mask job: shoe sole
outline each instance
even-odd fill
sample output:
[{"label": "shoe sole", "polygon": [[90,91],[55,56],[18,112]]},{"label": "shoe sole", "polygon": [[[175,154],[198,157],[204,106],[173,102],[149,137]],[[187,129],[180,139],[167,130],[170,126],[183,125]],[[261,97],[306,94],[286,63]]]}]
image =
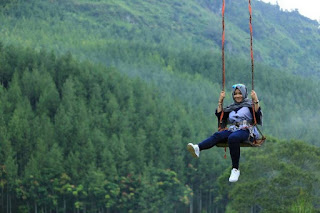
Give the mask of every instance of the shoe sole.
[{"label": "shoe sole", "polygon": [[191,144],[188,144],[187,147],[188,150],[194,158],[198,158],[198,156],[197,156],[193,147]]},{"label": "shoe sole", "polygon": [[233,183],[238,181],[240,176],[240,172],[239,175],[237,179],[230,179],[229,177],[229,182],[232,182]]},{"label": "shoe sole", "polygon": [[230,180],[229,178],[229,182],[233,183],[238,181],[238,179],[236,180]]}]

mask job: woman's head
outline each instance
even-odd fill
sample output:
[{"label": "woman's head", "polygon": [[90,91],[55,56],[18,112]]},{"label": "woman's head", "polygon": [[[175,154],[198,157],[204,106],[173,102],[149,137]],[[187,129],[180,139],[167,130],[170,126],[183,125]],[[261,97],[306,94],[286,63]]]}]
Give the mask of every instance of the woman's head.
[{"label": "woman's head", "polygon": [[247,89],[245,85],[241,84],[236,84],[232,86],[233,90],[232,95],[234,101],[238,103],[244,102],[242,101],[247,98]]}]

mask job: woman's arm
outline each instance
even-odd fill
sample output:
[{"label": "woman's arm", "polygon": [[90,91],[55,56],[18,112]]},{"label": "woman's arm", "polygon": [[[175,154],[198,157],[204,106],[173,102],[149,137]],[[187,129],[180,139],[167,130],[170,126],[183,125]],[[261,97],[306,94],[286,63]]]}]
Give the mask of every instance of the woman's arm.
[{"label": "woman's arm", "polygon": [[252,101],[254,105],[254,108],[255,112],[259,112],[258,111],[260,107],[258,98],[256,93],[253,89],[251,92]]},{"label": "woman's arm", "polygon": [[253,112],[253,108],[251,106],[249,109],[252,115],[254,114],[252,113],[255,113],[255,116],[257,124],[262,125],[262,112],[260,106],[259,109],[256,111],[258,112]]},{"label": "woman's arm", "polygon": [[220,95],[217,109],[217,113],[220,113],[222,111],[223,107],[223,101],[225,97],[225,92],[223,91],[221,91]]}]

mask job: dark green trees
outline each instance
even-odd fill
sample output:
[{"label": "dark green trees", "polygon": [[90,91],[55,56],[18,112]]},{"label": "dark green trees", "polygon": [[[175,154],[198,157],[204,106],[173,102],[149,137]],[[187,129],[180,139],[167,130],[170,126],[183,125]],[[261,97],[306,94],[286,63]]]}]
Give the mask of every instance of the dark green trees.
[{"label": "dark green trees", "polygon": [[[207,116],[210,106],[202,108],[194,103],[185,103],[183,98],[164,93],[138,79],[132,79],[120,74],[116,69],[93,65],[87,62],[78,62],[69,54],[59,58],[45,52],[37,53],[29,50],[10,47],[2,47],[1,56],[6,55],[1,62],[2,84],[0,90],[0,211],[25,212],[157,212],[185,212],[191,209],[198,212],[231,211],[235,209],[272,212],[277,211],[297,211],[303,207],[312,211],[318,210],[318,190],[319,148],[301,142],[270,139],[263,148],[243,150],[241,166],[241,176],[238,183],[231,185],[227,182],[230,169],[228,160],[223,159],[224,151],[216,148],[202,153],[199,160],[193,160],[185,150],[185,145],[189,142],[199,142],[216,130],[216,120],[212,117]],[[196,73],[197,78],[188,80],[188,85],[201,90],[200,83],[202,76]],[[193,94],[193,91],[186,89],[182,95]],[[175,85],[176,90],[184,91],[179,86]],[[177,60],[171,67],[179,66]],[[293,82],[299,86],[305,82]],[[184,62],[184,67],[189,67],[188,63]],[[267,100],[269,105],[274,100]]]},{"label": "dark green trees", "polygon": [[[192,130],[192,115],[188,114],[181,104],[171,99],[161,99],[159,94],[153,91],[140,81],[121,77],[117,71],[85,63],[77,63],[70,54],[59,58],[43,52],[39,54],[25,49],[16,50],[9,47],[2,49],[2,55],[12,55],[13,59],[3,59],[0,66],[8,68],[2,70],[1,105],[0,109],[1,147],[1,209],[23,212],[33,211],[38,212],[45,211],[66,212],[75,211],[79,212],[86,211],[90,212],[107,211],[115,212],[124,211],[148,211],[149,205],[154,209],[176,209],[188,203],[188,187],[184,181],[184,153],[183,149],[184,141],[193,136],[188,129]],[[159,203],[144,204],[150,195],[146,193],[150,184],[155,186],[153,193],[159,195]],[[184,123],[189,125],[185,131]],[[169,203],[172,198],[175,203]]]}]

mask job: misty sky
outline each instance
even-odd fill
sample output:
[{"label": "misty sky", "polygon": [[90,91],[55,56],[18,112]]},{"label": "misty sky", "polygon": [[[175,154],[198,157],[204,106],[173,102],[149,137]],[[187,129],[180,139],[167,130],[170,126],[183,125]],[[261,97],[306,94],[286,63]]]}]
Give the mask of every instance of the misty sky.
[{"label": "misty sky", "polygon": [[276,4],[278,1],[278,4],[282,9],[290,11],[295,9],[299,9],[298,10],[300,14],[309,18],[313,20],[318,20],[320,23],[320,0],[261,0],[265,2],[271,2],[269,3]]}]

